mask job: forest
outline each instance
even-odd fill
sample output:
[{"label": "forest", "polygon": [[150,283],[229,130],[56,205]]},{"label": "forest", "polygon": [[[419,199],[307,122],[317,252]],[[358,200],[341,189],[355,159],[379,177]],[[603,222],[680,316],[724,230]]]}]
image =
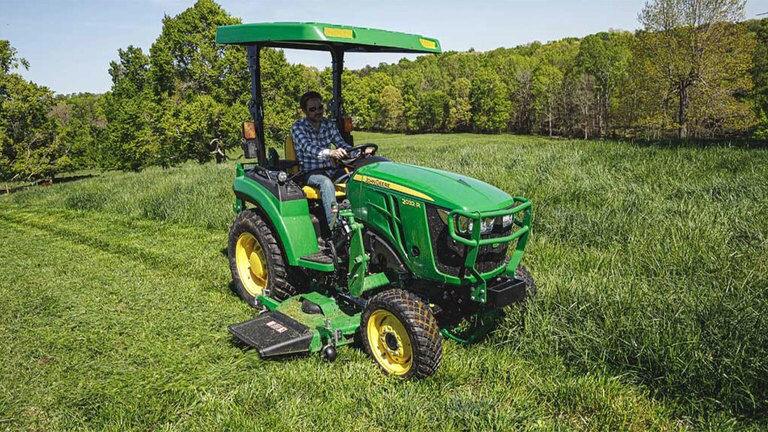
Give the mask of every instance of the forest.
[{"label": "forest", "polygon": [[[687,13],[660,14],[658,7],[669,2],[649,2],[639,15],[641,31],[611,31],[545,43],[537,42],[485,52],[449,52],[344,72],[344,108],[357,130],[410,133],[505,133],[588,139],[718,141],[768,140],[768,19],[743,21],[743,2],[734,1],[710,17]],[[0,40],[0,179],[15,181],[43,179],[82,169],[139,170],[148,166],[172,166],[188,160],[210,161],[216,148],[231,150],[240,147],[239,124],[248,119],[249,79],[243,47],[215,45],[215,27],[242,22],[212,0],[200,0],[177,16],[164,16],[162,31],[148,51],[133,46],[117,49],[117,58],[108,65],[113,87],[104,94],[57,95],[44,86],[24,80],[18,70],[41,65],[30,65],[8,40]],[[282,50],[262,50],[267,145],[281,146],[292,122],[301,115],[297,100],[302,93],[313,88],[330,98],[331,72],[288,62]]]}]

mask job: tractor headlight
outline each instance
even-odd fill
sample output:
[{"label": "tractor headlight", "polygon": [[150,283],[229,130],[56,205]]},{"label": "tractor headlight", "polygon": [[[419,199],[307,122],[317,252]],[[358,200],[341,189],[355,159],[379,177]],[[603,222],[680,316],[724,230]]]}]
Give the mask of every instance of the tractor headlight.
[{"label": "tractor headlight", "polygon": [[515,219],[514,213],[509,215],[505,215],[502,219],[502,223],[503,229],[506,229],[510,227],[513,223]]},{"label": "tractor headlight", "polygon": [[[473,224],[472,220],[463,216],[455,216],[454,221],[454,225],[457,232],[464,235],[471,234]],[[450,211],[444,209],[438,208],[438,214],[442,222],[447,225]]]},{"label": "tractor headlight", "polygon": [[492,232],[496,220],[495,216],[490,218],[486,218],[482,220],[481,229],[481,234],[488,234]]},{"label": "tractor headlight", "polygon": [[463,216],[457,216],[456,221],[456,228],[459,234],[466,235],[470,235],[472,231],[473,227],[473,220],[470,219]]},{"label": "tractor headlight", "polygon": [[[455,218],[455,223],[454,225],[457,232],[462,235],[467,236],[471,235],[474,224],[474,219],[471,219],[464,216],[457,215]],[[496,218],[486,218],[482,220],[481,227],[481,234],[486,234],[491,233],[496,222]],[[443,223],[447,225],[450,212],[448,210],[438,209],[438,214]]]},{"label": "tractor headlight", "polygon": [[[476,220],[462,216],[457,216],[456,227],[459,234],[470,236],[472,233],[475,221]],[[493,229],[495,222],[495,218],[486,218],[481,221],[481,235],[485,235],[491,233]]]}]

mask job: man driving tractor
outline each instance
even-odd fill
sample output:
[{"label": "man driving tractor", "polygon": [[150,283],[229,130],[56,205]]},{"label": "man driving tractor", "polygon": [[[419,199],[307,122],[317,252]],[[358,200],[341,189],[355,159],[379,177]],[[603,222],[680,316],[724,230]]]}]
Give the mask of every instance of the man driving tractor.
[{"label": "man driving tractor", "polygon": [[[305,179],[307,185],[319,188],[322,195],[322,202],[327,221],[330,225],[332,219],[331,210],[336,201],[335,194],[334,181],[346,173],[343,168],[339,168],[334,165],[334,161],[338,161],[348,156],[346,149],[353,148],[342,137],[334,121],[323,116],[324,108],[321,95],[313,90],[302,95],[300,99],[300,106],[305,116],[294,123],[291,128],[291,132],[297,159],[299,163],[301,172],[307,175]],[[331,144],[335,145],[336,149],[331,149]]]}]

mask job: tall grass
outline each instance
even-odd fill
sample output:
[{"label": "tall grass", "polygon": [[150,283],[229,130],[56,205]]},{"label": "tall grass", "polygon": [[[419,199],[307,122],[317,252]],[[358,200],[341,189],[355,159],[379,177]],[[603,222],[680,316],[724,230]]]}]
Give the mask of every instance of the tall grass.
[{"label": "tall grass", "polygon": [[[529,419],[553,418],[565,412],[565,423],[543,423],[543,427],[580,428],[573,412],[585,411],[592,420],[584,429],[668,428],[675,424],[717,428],[735,428],[744,416],[765,424],[768,402],[768,150],[721,147],[687,148],[612,142],[566,141],[514,136],[358,134],[357,143],[378,142],[381,153],[393,159],[470,175],[534,201],[533,231],[525,261],[541,288],[539,298],[523,310],[514,310],[486,345],[452,352],[446,360],[442,372],[425,387],[395,384],[394,392],[421,398],[424,388],[440,393],[441,380],[469,380],[475,367],[488,368],[478,388],[488,406],[474,402],[470,394],[426,404],[427,427],[432,414],[444,409],[465,412],[470,417],[454,424],[455,428],[500,428],[532,423],[491,415],[488,425],[481,420],[498,402],[509,405],[507,380],[521,385],[521,360],[531,375],[518,411]],[[218,246],[222,248],[231,218],[233,164],[191,164],[167,170],[149,169],[140,173],[106,173],[95,178],[21,192],[0,199],[7,203],[6,219],[17,224],[60,208],[64,215],[84,214],[99,227],[114,223],[164,231],[149,222],[155,221],[195,230],[196,236],[221,236]],[[175,268],[171,245],[157,244],[134,228],[137,258]],[[671,408],[682,423],[660,423],[657,416],[668,416],[666,408],[648,408],[642,398],[627,395],[625,384]],[[214,285],[226,285],[226,262],[220,258],[214,266],[202,263],[191,274],[200,276],[215,267]],[[80,229],[76,222],[60,228],[83,241],[94,242],[88,227]],[[119,239],[105,233],[99,247],[110,251]],[[59,224],[56,217],[34,222],[39,229]],[[355,380],[341,384],[343,391],[358,391]],[[341,374],[362,373],[357,366],[346,366]],[[533,400],[543,404],[542,412],[530,411]],[[317,368],[313,360],[301,360],[301,367]],[[590,392],[608,392],[594,400],[588,400]],[[626,402],[628,418],[616,417]],[[538,399],[531,396],[536,387],[542,389]],[[511,370],[500,372],[498,362]],[[496,350],[483,361],[487,349]],[[199,316],[205,321],[222,318]],[[8,256],[12,263],[23,259]]]}]

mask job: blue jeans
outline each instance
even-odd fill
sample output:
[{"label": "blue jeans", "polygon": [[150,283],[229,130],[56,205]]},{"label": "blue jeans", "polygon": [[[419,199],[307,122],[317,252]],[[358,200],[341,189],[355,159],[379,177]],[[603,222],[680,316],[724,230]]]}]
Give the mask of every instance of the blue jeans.
[{"label": "blue jeans", "polygon": [[324,171],[315,173],[307,177],[306,182],[307,185],[318,188],[321,193],[322,203],[326,217],[327,222],[330,226],[331,220],[331,210],[334,203],[336,203],[334,182],[331,178],[336,179],[345,173],[343,169],[329,169]]}]

